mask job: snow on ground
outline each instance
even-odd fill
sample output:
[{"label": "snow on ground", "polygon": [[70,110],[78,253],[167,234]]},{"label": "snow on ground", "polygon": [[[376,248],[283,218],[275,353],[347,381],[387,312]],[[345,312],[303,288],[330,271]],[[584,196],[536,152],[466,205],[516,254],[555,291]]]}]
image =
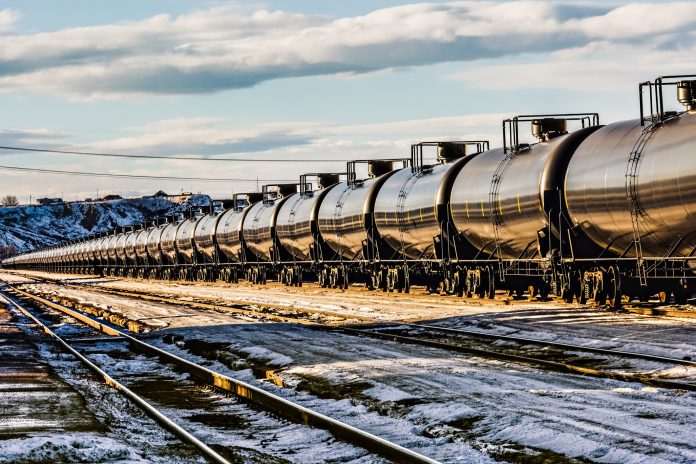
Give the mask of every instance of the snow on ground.
[{"label": "snow on ground", "polygon": [[[64,382],[65,387],[55,386],[53,391],[56,395],[65,394],[66,388],[81,400],[77,404],[64,404],[49,411],[56,422],[65,421],[62,425],[52,430],[44,423],[37,432],[22,432],[9,435],[0,435],[0,462],[24,463],[49,462],[130,463],[167,463],[184,464],[205,462],[202,458],[179,444],[178,439],[163,430],[139,409],[110,387],[94,379],[86,368],[71,355],[65,352],[56,344],[44,338],[35,344],[38,360],[50,366],[51,373]],[[52,407],[55,397],[37,404],[38,398],[28,398],[25,404],[12,406],[26,409],[27,417]],[[41,338],[34,325],[18,311],[13,310],[19,326],[26,334]],[[80,331],[66,325],[59,325],[55,328],[64,335],[79,334]],[[77,415],[84,424],[80,428],[71,427],[70,417]]]},{"label": "snow on ground", "polygon": [[[508,305],[483,301],[465,301],[456,298],[431,295],[406,295],[377,293],[356,289],[347,292],[308,285],[300,289],[275,285],[264,287],[241,285],[197,283],[193,284],[129,279],[86,277],[44,273],[28,273],[73,281],[128,290],[136,290],[190,298],[206,298],[283,305],[291,307],[316,309],[386,321],[420,321],[443,326],[476,330],[496,334],[506,334],[567,343],[642,352],[673,357],[689,357],[696,360],[696,319],[644,316],[635,314],[619,313],[587,306],[579,306],[554,303],[518,302]],[[177,327],[178,321],[161,319],[160,324]],[[19,276],[3,273],[0,278],[23,280]],[[170,310],[162,307],[163,314]]]},{"label": "snow on ground", "polygon": [[[42,283],[34,287],[107,305],[113,310],[167,326],[148,335],[156,344],[199,362],[196,354],[163,342],[164,335],[179,334],[185,339],[219,343],[218,350],[247,359],[247,363],[275,371],[291,388],[281,388],[265,382],[262,386],[317,410],[447,462],[482,462],[540,448],[566,456],[599,462],[630,463],[696,462],[696,445],[691,438],[696,419],[696,395],[634,384],[540,371],[532,368],[425,348],[331,333],[316,332],[294,324],[260,322],[234,315],[145,302]],[[201,297],[326,307],[349,314],[378,313],[383,319],[410,319],[416,312],[424,319],[440,319],[438,323],[569,341],[592,343],[600,339],[624,348],[674,355],[674,345],[679,353],[694,353],[694,321],[616,314],[594,309],[535,303],[506,306],[497,304],[470,306],[450,298],[377,296],[367,293],[293,289],[214,285],[190,285],[110,279],[90,279],[116,287]],[[252,369],[234,370],[219,362],[211,362],[212,368],[251,382],[261,375]],[[331,293],[330,306],[324,303]]]},{"label": "snow on ground", "polygon": [[138,463],[145,463],[152,462],[133,451],[117,440],[94,433],[73,433],[67,434],[59,434],[55,433],[48,435],[17,438],[0,441],[0,461],[5,462],[25,463],[40,462],[81,462]]}]

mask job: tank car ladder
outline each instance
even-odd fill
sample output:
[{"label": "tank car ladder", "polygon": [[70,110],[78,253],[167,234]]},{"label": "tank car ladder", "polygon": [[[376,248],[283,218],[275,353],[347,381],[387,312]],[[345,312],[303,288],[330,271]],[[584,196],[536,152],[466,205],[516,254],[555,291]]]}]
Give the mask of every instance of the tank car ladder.
[{"label": "tank car ladder", "polygon": [[506,272],[501,255],[500,242],[500,228],[502,224],[502,205],[500,202],[499,191],[503,173],[509,163],[517,154],[517,150],[512,150],[503,158],[496,168],[492,177],[489,194],[490,212],[491,213],[495,244],[495,254],[498,260],[499,275],[501,281],[505,281],[505,274]]},{"label": "tank car ladder", "polygon": [[637,266],[636,271],[641,286],[647,286],[647,271],[643,256],[640,227],[640,221],[644,213],[639,202],[637,190],[638,171],[642,153],[647,143],[657,127],[658,123],[653,123],[644,128],[630,153],[626,169],[626,190],[633,231],[633,243],[637,260]]}]

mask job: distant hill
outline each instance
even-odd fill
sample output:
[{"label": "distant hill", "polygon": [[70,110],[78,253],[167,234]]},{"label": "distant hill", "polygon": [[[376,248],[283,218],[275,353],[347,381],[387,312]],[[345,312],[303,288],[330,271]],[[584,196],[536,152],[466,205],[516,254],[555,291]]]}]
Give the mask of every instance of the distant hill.
[{"label": "distant hill", "polygon": [[0,207],[0,251],[9,251],[24,252],[69,240],[81,238],[89,235],[108,231],[114,228],[141,224],[159,217],[185,211],[191,208],[208,207],[211,200],[207,195],[190,195],[182,203],[181,198],[151,197],[94,202],[79,202],[40,206]]}]

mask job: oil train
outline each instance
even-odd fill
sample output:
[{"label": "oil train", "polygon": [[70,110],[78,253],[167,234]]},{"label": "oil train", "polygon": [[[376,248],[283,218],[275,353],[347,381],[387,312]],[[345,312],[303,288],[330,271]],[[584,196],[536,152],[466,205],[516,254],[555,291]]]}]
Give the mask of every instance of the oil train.
[{"label": "oil train", "polygon": [[[359,281],[376,290],[408,292],[412,284],[426,285],[430,291],[492,298],[497,289],[543,299],[554,293],[568,301],[620,305],[623,299],[646,299],[657,296],[663,301],[686,302],[696,288],[696,76],[664,76],[639,84],[640,118],[601,126],[597,113],[520,116],[503,121],[503,148],[491,149],[486,141],[420,143],[412,146],[410,158],[348,162],[345,174],[303,174],[298,184],[266,185],[260,193],[235,194],[233,207],[218,214],[190,214],[185,217],[59,245],[5,260],[4,267],[149,278],[264,283],[272,278],[291,286],[312,279],[325,287],[340,288]],[[664,111],[663,89],[674,87],[685,112]],[[538,143],[520,144],[518,127],[529,122]],[[424,151],[437,151],[437,163],[424,165]],[[569,123],[579,128],[569,132]],[[317,189],[308,181],[316,179]]]}]

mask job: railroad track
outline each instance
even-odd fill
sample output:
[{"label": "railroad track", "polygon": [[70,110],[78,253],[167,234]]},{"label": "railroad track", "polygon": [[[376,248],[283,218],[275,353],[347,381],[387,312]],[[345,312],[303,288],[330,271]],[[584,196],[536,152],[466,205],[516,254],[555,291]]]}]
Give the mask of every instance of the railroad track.
[{"label": "railroad track", "polygon": [[[696,391],[696,382],[670,379],[653,373],[661,369],[682,366],[696,368],[696,361],[636,352],[547,341],[511,335],[500,335],[471,330],[449,328],[432,325],[404,322],[385,322],[371,318],[349,315],[323,310],[226,300],[213,302],[196,299],[184,299],[174,296],[156,295],[144,292],[119,290],[102,286],[69,283],[54,281],[68,287],[86,288],[107,294],[220,312],[229,312],[263,320],[302,324],[312,329],[326,331],[340,331],[348,334],[440,349],[482,357],[530,365],[555,371],[643,384],[656,387],[692,391]],[[627,367],[623,364],[628,360],[649,361],[656,364],[649,369],[652,373],[641,372],[641,367]],[[329,322],[323,322],[316,317],[329,318]],[[511,346],[499,346],[502,341]],[[343,319],[339,324],[335,318]]]},{"label": "railroad track", "polygon": [[176,423],[143,398],[110,375],[72,345],[74,344],[98,342],[100,338],[91,336],[74,338],[72,342],[61,337],[30,310],[16,300],[20,298],[30,301],[34,307],[44,307],[55,310],[76,320],[81,324],[109,336],[113,340],[125,341],[133,349],[152,356],[169,365],[175,366],[178,371],[184,371],[203,384],[232,395],[257,408],[289,421],[327,431],[339,440],[351,444],[394,462],[435,464],[436,461],[411,450],[280,397],[260,388],[214,371],[145,342],[125,332],[98,321],[79,311],[53,302],[10,285],[6,285],[2,292],[13,305],[28,317],[65,349],[76,357],[108,385],[115,388],[163,426],[172,432],[182,440],[194,446],[204,456],[212,462],[225,463],[229,461]]}]

